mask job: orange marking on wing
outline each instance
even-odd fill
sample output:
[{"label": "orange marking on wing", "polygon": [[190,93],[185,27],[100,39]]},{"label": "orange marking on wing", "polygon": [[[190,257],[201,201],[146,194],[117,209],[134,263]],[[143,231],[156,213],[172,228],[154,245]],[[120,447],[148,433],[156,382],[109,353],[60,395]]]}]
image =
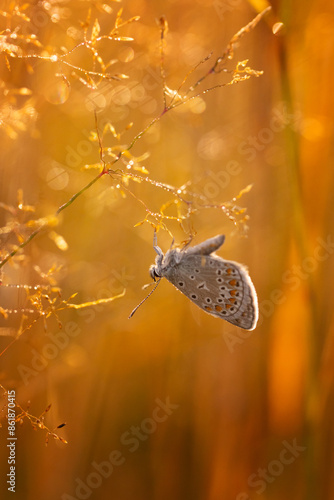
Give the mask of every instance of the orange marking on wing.
[{"label": "orange marking on wing", "polygon": [[212,308],[209,306],[205,306],[205,309],[208,311],[212,311]]},{"label": "orange marking on wing", "polygon": [[230,298],[228,299],[230,303],[231,302],[233,305],[236,301],[236,299],[234,298]]},{"label": "orange marking on wing", "polygon": [[236,286],[237,282],[235,279],[233,279],[228,283],[232,286]]},{"label": "orange marking on wing", "polygon": [[215,308],[216,311],[220,312],[224,309],[220,306],[216,305]]}]

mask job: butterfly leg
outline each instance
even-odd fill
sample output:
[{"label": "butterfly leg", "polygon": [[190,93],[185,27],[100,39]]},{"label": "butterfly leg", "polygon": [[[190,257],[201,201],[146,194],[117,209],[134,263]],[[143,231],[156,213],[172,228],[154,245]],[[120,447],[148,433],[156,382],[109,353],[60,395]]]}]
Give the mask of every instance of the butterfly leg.
[{"label": "butterfly leg", "polygon": [[189,240],[186,243],[182,249],[182,251],[186,251],[190,245],[193,239],[193,234],[190,234]]},{"label": "butterfly leg", "polygon": [[155,228],[154,230],[153,247],[155,251],[159,256],[163,256],[163,253],[159,246],[157,244],[157,233]]}]

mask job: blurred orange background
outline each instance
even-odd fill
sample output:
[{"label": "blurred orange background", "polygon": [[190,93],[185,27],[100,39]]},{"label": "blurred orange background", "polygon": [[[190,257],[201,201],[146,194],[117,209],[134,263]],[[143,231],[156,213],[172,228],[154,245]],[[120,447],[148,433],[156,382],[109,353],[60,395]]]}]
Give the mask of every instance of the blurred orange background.
[{"label": "blurred orange background", "polygon": [[[165,113],[131,148],[131,159],[143,157],[136,174],[153,182],[121,178],[116,169],[126,169],[124,161],[111,166],[117,173],[103,176],[55,217],[56,210],[97,176],[99,170],[83,167],[101,162],[97,139],[94,110],[103,147],[122,150],[164,110],[159,25],[156,20],[165,15],[169,28],[163,40],[165,78],[171,95],[189,75],[180,92],[181,96],[208,71],[234,34],[267,6],[266,2],[227,0],[165,1],[125,0],[121,3],[92,1],[22,3],[4,1],[1,7],[1,137],[0,224],[1,260],[32,233],[42,219],[47,226],[2,267],[0,359],[3,401],[0,460],[2,498],[8,498],[7,392],[14,390],[17,403],[31,415],[16,423],[16,497],[28,499],[171,499],[232,500],[334,499],[333,464],[333,252],[333,89],[334,6],[329,2],[276,2],[255,28],[241,38],[228,69],[247,59],[247,65],[264,74],[234,85],[218,88]],[[174,238],[179,245],[193,233],[195,244],[219,233],[227,236],[219,256],[246,264],[257,290],[260,315],[258,327],[249,333],[202,312],[165,280],[129,321],[128,314],[148,294],[141,287],[150,281],[148,269],[155,259],[152,224],[135,225],[151,216],[176,197],[157,183],[163,183],[205,196],[214,206],[226,202],[238,222],[242,219],[234,205],[247,209],[247,221],[234,223],[224,209],[199,207],[187,220],[163,219],[168,231],[158,230],[158,243],[165,253]],[[124,297],[80,309],[66,308],[44,319],[23,310],[31,308],[25,289],[6,285],[57,286],[62,293],[50,292],[51,297],[77,304],[117,296],[126,290]],[[121,7],[123,20],[141,16],[95,44],[77,46],[95,30],[96,37],[110,33]],[[209,75],[191,95],[231,80],[231,72]],[[173,204],[165,210],[170,216],[184,215],[186,206]],[[116,77],[109,79],[91,74],[95,87],[81,68],[98,73],[108,72]],[[47,435],[44,425],[67,443]],[[39,427],[35,420],[50,406]],[[44,276],[53,266],[60,269],[48,278]],[[272,29],[278,21],[284,24],[275,35]],[[252,190],[232,200],[251,183]],[[102,134],[107,121],[114,127]],[[213,51],[212,58],[199,64]]]}]

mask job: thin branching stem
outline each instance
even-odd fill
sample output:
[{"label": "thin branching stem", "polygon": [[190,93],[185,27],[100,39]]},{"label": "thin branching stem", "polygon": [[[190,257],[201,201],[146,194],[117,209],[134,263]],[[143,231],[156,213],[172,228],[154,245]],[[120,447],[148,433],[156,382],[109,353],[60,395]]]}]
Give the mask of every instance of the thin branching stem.
[{"label": "thin branching stem", "polygon": [[[155,118],[140,132],[135,136],[129,145],[116,156],[111,165],[115,164],[126,152],[130,151],[141,137],[170,110],[202,95],[221,87],[234,84],[249,78],[250,74],[241,75],[236,75],[237,69],[231,82],[216,85],[201,92],[193,96],[186,97],[176,102],[175,103],[175,95],[167,106],[167,99],[164,64],[164,49],[165,37],[168,27],[167,22],[164,18],[160,18],[160,55],[161,59],[160,64],[160,70],[163,83],[163,111]],[[236,34],[231,39],[223,56],[217,59],[213,67],[186,92],[185,96],[204,80],[208,75],[216,70],[217,65],[221,63],[222,59],[233,57],[233,46],[244,34],[253,29],[263,16],[271,9],[267,8],[256,17]],[[110,168],[107,169],[102,157],[101,160],[104,169],[79,191],[72,196],[69,200],[58,208],[55,215],[58,216],[62,211],[68,207],[81,195],[100,179],[106,173],[111,174],[115,172]],[[43,228],[47,227],[47,223],[44,223],[32,233],[30,234],[28,238],[19,245],[0,262],[1,269],[19,250],[23,248],[42,231]],[[33,57],[59,63],[68,65],[75,69],[83,69],[75,67],[63,59],[69,54],[58,56],[41,56],[32,54],[16,57]],[[113,78],[112,76],[101,73],[93,72],[85,70],[87,74],[103,77]],[[252,71],[252,75],[259,76],[260,72]],[[90,42],[86,41],[82,43],[90,48]],[[102,150],[101,141],[99,137],[100,154]],[[185,82],[185,78],[181,85]],[[205,59],[198,64],[201,64]]]}]

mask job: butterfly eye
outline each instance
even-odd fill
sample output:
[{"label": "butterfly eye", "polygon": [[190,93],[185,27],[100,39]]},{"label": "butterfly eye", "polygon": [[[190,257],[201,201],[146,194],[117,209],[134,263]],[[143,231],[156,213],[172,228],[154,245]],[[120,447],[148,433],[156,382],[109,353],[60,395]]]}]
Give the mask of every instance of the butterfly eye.
[{"label": "butterfly eye", "polygon": [[149,270],[149,273],[151,277],[155,282],[156,280],[156,278],[160,278],[162,276],[158,276],[160,275],[156,272],[156,268],[155,266],[151,266]]}]

